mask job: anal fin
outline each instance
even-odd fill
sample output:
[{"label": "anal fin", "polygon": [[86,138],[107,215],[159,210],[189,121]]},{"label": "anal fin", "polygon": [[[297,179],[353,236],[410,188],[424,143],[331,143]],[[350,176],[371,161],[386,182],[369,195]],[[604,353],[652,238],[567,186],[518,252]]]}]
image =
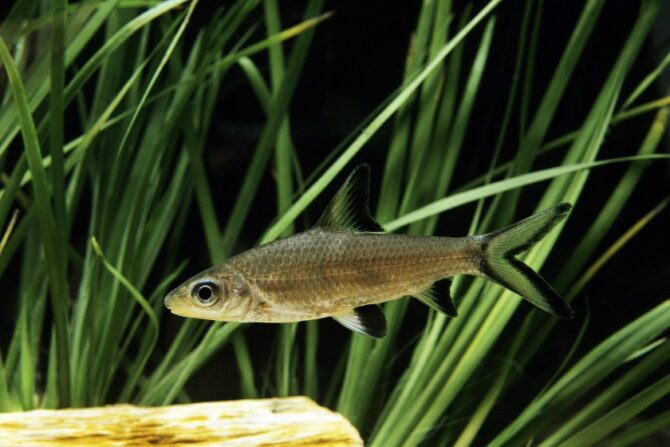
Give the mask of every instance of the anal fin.
[{"label": "anal fin", "polygon": [[453,317],[457,316],[457,311],[450,294],[451,278],[446,278],[436,282],[430,287],[413,296],[423,303],[440,312]]},{"label": "anal fin", "polygon": [[331,317],[349,329],[360,334],[376,338],[381,338],[385,336],[387,331],[387,326],[385,317],[380,305],[366,305],[341,312]]}]

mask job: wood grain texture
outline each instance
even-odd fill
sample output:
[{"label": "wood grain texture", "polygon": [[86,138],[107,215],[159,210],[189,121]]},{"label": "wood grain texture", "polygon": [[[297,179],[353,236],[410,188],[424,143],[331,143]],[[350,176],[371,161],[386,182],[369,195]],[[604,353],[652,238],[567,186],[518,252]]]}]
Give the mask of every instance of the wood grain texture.
[{"label": "wood grain texture", "polygon": [[139,407],[128,405],[121,405],[93,408],[54,410],[37,410],[29,412],[0,414],[0,446],[7,446],[206,446],[306,446],[335,447],[362,446],[363,442],[355,428],[342,416],[323,407],[304,397],[291,397],[278,399],[244,400],[155,407]]}]

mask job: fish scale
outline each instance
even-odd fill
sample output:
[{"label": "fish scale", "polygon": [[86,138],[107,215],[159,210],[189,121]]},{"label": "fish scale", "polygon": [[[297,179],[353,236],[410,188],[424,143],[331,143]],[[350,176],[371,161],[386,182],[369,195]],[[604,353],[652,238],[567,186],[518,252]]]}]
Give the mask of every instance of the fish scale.
[{"label": "fish scale", "polygon": [[313,230],[247,251],[230,259],[229,264],[240,273],[263,295],[266,302],[280,306],[285,309],[298,310],[320,315],[332,311],[335,302],[338,309],[356,307],[362,304],[375,304],[419,292],[441,278],[464,273],[475,273],[479,263],[480,243],[470,238],[448,238],[366,233],[336,232]]}]

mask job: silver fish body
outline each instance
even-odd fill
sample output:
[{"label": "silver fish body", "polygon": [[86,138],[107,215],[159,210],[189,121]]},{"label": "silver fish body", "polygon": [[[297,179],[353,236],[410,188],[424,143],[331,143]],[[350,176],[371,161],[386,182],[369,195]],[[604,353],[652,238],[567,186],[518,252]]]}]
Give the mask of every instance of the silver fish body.
[{"label": "silver fish body", "polygon": [[370,170],[365,165],[356,169],[338,192],[315,227],[307,231],[248,250],[190,279],[171,292],[165,299],[165,305],[174,313],[183,316],[216,320],[250,322],[292,322],[331,317],[354,331],[377,337],[386,333],[386,322],[378,304],[406,296],[413,296],[435,309],[451,315],[457,314],[449,293],[450,277],[463,274],[484,276],[516,292],[537,306],[556,315],[569,318],[573,313],[551,287],[537,274],[515,257],[540,239],[568,213],[569,204],[562,204],[498,231],[485,235],[458,238],[385,234],[369,215],[367,194]]},{"label": "silver fish body", "polygon": [[319,318],[369,304],[377,304],[402,297],[418,294],[440,279],[460,274],[477,274],[481,247],[477,238],[450,238],[350,232],[314,229],[285,239],[247,251],[229,260],[228,265],[244,277],[261,304],[277,310],[270,318],[279,318],[284,311],[288,322]]}]

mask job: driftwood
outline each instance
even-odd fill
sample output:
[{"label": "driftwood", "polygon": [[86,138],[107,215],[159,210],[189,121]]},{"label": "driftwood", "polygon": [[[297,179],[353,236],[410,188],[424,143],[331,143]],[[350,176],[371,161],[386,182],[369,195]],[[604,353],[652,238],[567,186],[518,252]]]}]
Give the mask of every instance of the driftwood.
[{"label": "driftwood", "polygon": [[363,446],[361,439],[355,428],[342,416],[316,404],[306,397],[292,397],[279,399],[244,400],[155,407],[139,407],[128,405],[117,405],[93,408],[54,410],[37,410],[28,412],[0,414],[0,446],[37,446],[44,447],[67,446],[249,446],[313,446],[326,447]]}]

